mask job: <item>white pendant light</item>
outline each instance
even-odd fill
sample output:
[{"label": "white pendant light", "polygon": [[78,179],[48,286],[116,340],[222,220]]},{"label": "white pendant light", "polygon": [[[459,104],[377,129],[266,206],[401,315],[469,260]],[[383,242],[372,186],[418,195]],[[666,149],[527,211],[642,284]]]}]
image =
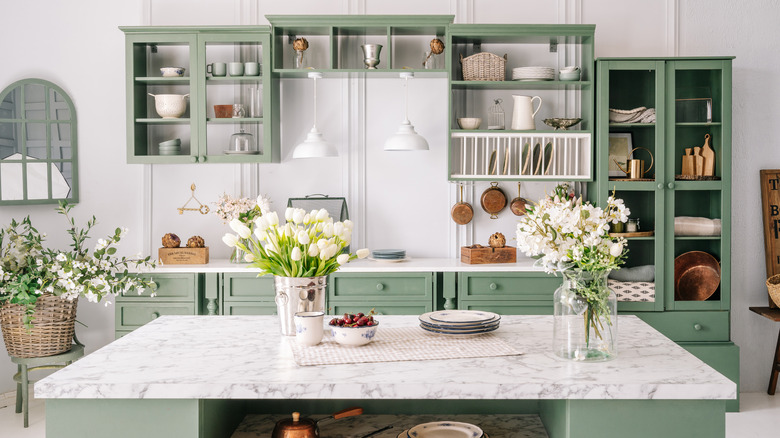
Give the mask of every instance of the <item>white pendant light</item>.
[{"label": "white pendant light", "polygon": [[309,72],[308,77],[314,79],[314,125],[304,141],[296,146],[293,152],[292,159],[307,158],[333,157],[338,156],[336,148],[325,140],[322,135],[316,127],[317,117],[317,79],[322,78],[322,74],[318,72]]},{"label": "white pendant light", "polygon": [[408,79],[413,78],[414,74],[410,72],[400,73],[400,77],[404,79],[405,95],[405,116],[403,121],[399,127],[396,133],[387,139],[384,145],[384,150],[389,151],[402,151],[429,150],[429,146],[425,138],[415,132],[414,127],[410,122],[408,118]]}]

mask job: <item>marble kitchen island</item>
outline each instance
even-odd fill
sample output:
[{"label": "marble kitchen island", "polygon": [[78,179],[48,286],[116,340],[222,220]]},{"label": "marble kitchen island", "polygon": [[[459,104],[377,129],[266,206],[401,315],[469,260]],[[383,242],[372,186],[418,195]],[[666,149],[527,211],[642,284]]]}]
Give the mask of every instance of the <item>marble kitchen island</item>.
[{"label": "marble kitchen island", "polygon": [[[725,402],[737,397],[735,384],[636,317],[619,316],[619,358],[603,363],[576,363],[562,360],[551,354],[552,316],[504,316],[496,335],[524,353],[518,356],[311,366],[296,366],[289,343],[295,339],[280,336],[276,316],[163,316],[35,384],[36,397],[46,399],[46,424],[48,437],[228,437],[247,413],[287,414],[295,410],[307,415],[330,413],[350,405],[364,406],[366,414],[439,414],[442,419],[457,419],[457,414],[539,414],[550,438],[603,437],[723,437],[725,433]],[[416,326],[417,316],[381,316],[381,327]]]}]

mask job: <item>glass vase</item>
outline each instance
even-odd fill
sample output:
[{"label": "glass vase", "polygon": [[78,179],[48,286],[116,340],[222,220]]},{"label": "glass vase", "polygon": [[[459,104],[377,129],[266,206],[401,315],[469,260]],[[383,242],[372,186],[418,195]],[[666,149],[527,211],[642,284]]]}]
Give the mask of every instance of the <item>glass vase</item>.
[{"label": "glass vase", "polygon": [[607,286],[608,271],[595,271],[567,270],[563,273],[563,282],[554,295],[554,334],[553,345],[554,353],[563,358],[578,361],[598,362],[614,359],[617,355],[617,301],[615,293]]},{"label": "glass vase", "polygon": [[247,263],[244,258],[246,253],[242,250],[236,247],[234,247],[229,260],[233,263]]},{"label": "glass vase", "polygon": [[304,50],[295,50],[295,68],[298,69],[303,69],[307,67],[306,63],[307,65],[306,59],[304,56]]}]

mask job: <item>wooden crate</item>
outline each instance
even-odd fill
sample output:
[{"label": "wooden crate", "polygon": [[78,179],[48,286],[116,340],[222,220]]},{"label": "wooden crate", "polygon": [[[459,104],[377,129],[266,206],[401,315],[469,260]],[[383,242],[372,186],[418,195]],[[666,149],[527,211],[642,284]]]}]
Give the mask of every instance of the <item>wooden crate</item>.
[{"label": "wooden crate", "polygon": [[178,248],[159,248],[158,253],[159,259],[162,265],[171,264],[205,264],[209,263],[209,251],[208,247],[202,248],[195,248],[182,247]]},{"label": "wooden crate", "polygon": [[[766,272],[767,278],[780,273],[780,169],[765,169],[760,171],[761,192],[762,202],[762,212],[764,228],[766,264]],[[769,300],[769,305],[772,309],[777,307],[770,297]]]},{"label": "wooden crate", "polygon": [[461,262],[469,264],[513,263],[516,262],[516,247],[507,246],[502,248],[482,247],[473,247],[461,247]]}]

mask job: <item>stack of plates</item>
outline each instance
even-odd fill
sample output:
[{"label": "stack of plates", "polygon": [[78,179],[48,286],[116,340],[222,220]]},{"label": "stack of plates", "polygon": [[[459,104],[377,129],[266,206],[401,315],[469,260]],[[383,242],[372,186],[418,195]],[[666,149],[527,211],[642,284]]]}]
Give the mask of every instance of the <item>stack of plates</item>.
[{"label": "stack of plates", "polygon": [[421,328],[431,333],[446,335],[478,335],[494,331],[499,328],[500,316],[492,312],[467,310],[442,310],[423,314],[419,318]]},{"label": "stack of plates", "polygon": [[413,427],[400,433],[396,438],[437,438],[441,437],[454,438],[489,438],[487,434],[482,431],[482,429],[475,425],[467,423],[450,421],[438,421],[434,422],[420,424]]},{"label": "stack of plates", "polygon": [[514,68],[512,74],[512,79],[520,81],[543,80],[553,80],[555,76],[555,72],[553,68],[536,66],[531,66],[527,67],[522,67]]},{"label": "stack of plates", "polygon": [[177,138],[177,139],[170,140],[159,143],[159,155],[179,155],[181,152],[181,139]]},{"label": "stack of plates", "polygon": [[380,261],[402,261],[406,259],[406,254],[405,250],[401,249],[379,249],[372,251],[371,257],[373,260]]}]

